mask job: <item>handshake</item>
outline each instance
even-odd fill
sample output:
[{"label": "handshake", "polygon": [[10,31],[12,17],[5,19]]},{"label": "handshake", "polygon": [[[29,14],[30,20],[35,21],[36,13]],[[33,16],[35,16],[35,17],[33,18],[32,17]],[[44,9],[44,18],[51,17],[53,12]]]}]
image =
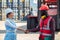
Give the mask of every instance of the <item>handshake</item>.
[{"label": "handshake", "polygon": [[24,30],[20,28],[16,28],[21,31],[22,31],[26,34],[30,32],[29,30]]},{"label": "handshake", "polygon": [[26,34],[30,32],[29,30],[24,30],[25,35]]}]

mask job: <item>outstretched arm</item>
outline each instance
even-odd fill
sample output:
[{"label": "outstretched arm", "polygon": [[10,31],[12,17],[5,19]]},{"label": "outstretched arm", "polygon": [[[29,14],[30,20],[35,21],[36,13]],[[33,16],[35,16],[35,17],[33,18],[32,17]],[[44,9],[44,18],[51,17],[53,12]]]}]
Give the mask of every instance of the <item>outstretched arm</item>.
[{"label": "outstretched arm", "polygon": [[21,28],[18,28],[16,29],[24,32],[27,32],[25,30]]},{"label": "outstretched arm", "polygon": [[25,33],[34,32],[36,32],[40,30],[40,25],[39,27],[40,21],[38,25],[36,28],[27,30],[26,31]]},{"label": "outstretched arm", "polygon": [[32,29],[29,29],[30,32],[36,32],[40,30],[40,27]]},{"label": "outstretched arm", "polygon": [[7,25],[12,28],[14,28],[21,31],[25,32],[25,30],[23,30],[23,29],[18,27],[10,22],[10,20],[6,20],[5,25]]},{"label": "outstretched arm", "polygon": [[26,30],[25,33],[34,32],[36,32],[40,30],[40,29],[39,25],[37,28]]}]

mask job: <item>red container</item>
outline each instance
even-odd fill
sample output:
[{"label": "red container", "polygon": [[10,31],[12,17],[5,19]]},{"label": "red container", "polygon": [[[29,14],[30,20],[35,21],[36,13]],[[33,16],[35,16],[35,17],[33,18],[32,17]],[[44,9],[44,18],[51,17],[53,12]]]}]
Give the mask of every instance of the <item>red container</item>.
[{"label": "red container", "polygon": [[57,0],[45,0],[45,2],[57,2]]}]

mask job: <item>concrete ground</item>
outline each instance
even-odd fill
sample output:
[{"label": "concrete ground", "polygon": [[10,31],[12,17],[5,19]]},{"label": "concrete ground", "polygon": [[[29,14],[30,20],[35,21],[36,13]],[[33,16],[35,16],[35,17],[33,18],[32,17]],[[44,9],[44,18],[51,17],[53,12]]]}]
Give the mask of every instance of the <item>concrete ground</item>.
[{"label": "concrete ground", "polygon": [[[39,34],[36,34],[32,33],[34,34],[17,34],[17,40],[38,40]],[[55,34],[55,40],[60,40],[60,32],[57,34]],[[0,40],[4,40],[5,34],[5,33],[1,34],[0,35]]]},{"label": "concrete ground", "polygon": [[[24,34],[23,32],[19,31],[17,31],[17,40],[38,40],[39,34],[39,32],[35,33]],[[0,40],[4,40],[5,34],[5,32],[4,21],[0,21]],[[27,23],[17,23],[16,22],[17,26],[19,26],[24,29],[26,29],[26,27]],[[55,40],[60,40],[60,32],[56,32],[55,35]]]}]

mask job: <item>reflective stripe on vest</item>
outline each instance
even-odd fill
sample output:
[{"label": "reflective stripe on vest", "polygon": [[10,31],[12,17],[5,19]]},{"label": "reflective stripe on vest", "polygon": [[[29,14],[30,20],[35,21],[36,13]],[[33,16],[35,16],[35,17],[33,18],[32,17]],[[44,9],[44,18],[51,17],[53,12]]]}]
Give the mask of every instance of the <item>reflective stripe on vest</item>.
[{"label": "reflective stripe on vest", "polygon": [[[53,36],[50,34],[42,33],[42,35],[47,36]],[[40,34],[41,34],[41,33],[40,32]]]},{"label": "reflective stripe on vest", "polygon": [[[40,29],[49,30],[50,30],[49,25],[50,21],[52,17],[51,16],[47,24],[47,27],[40,28]],[[41,20],[42,22],[42,19]]]}]

